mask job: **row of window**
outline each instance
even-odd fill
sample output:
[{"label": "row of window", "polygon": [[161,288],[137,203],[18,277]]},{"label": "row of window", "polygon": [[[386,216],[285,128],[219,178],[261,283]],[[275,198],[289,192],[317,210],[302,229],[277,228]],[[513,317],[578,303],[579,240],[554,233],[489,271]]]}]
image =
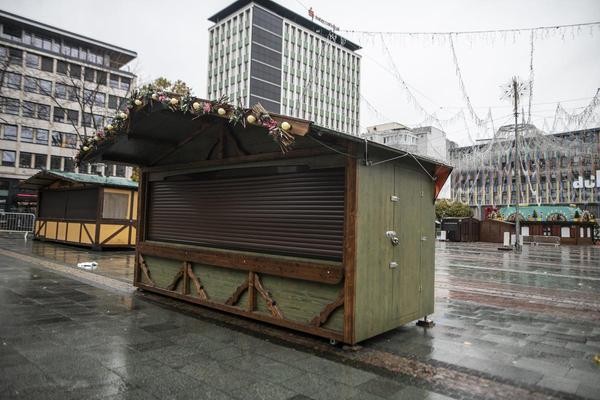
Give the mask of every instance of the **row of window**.
[{"label": "row of window", "polygon": [[23,30],[22,27],[6,23],[2,24],[2,31],[1,36],[6,39],[34,47],[43,50],[56,53],[65,56],[77,59],[81,61],[100,65],[109,66],[109,56],[101,53],[99,51],[81,47],[64,39],[53,38],[43,35]]},{"label": "row of window", "polygon": [[55,60],[49,57],[43,56],[28,52],[26,53],[19,49],[11,48],[0,46],[0,60],[7,61],[11,65],[22,67],[24,61],[26,67],[37,69],[42,71],[64,75],[74,79],[83,80],[103,85],[107,85],[114,89],[129,90],[131,83],[131,78],[113,73],[108,74],[107,72],[88,67],[84,67],[80,65],[59,60]]},{"label": "row of window", "polygon": [[47,145],[50,137],[52,146],[56,147],[75,148],[77,147],[78,140],[76,134],[57,131],[52,131],[51,136],[49,130],[46,129],[23,126],[20,127],[20,135],[18,132],[18,126],[7,124],[0,125],[0,139],[15,141],[19,140],[20,142],[38,144],[43,145]]},{"label": "row of window", "polygon": [[[0,112],[7,114],[49,121],[50,119],[51,106],[49,105],[26,101],[21,101],[17,99],[4,97],[0,97]],[[103,127],[105,116],[84,112],[79,120],[80,113],[78,110],[66,109],[61,107],[53,106],[52,121],[87,127]]]}]

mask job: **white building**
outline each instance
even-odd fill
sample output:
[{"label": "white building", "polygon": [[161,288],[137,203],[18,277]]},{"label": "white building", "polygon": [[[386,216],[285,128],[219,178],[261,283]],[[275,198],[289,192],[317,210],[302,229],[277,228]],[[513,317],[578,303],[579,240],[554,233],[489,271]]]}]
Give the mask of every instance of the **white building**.
[{"label": "white building", "polygon": [[[87,135],[93,135],[96,129],[103,126],[107,117],[111,117],[119,107],[123,106],[130,90],[135,84],[135,75],[122,69],[128,63],[137,56],[135,52],[2,11],[0,11],[0,73],[2,78],[0,88],[0,210],[19,208],[19,197],[27,195],[19,190],[18,183],[36,173],[41,168],[68,171],[76,171],[73,159],[82,138]],[[83,166],[79,172],[102,173],[106,175],[131,176],[131,168],[120,165]]]},{"label": "white building", "polygon": [[313,121],[319,125],[339,131],[357,135],[359,124],[359,98],[360,56],[356,52],[360,47],[322,26],[270,0],[238,0],[208,19],[216,24],[209,29],[208,86],[207,97],[215,99],[225,95],[232,101],[243,106],[251,106],[260,102],[267,110]]},{"label": "white building", "polygon": [[[458,146],[456,143],[448,140],[445,132],[432,126],[413,128],[409,128],[397,122],[391,122],[367,127],[367,133],[363,136],[369,140],[406,151],[414,154],[431,158],[441,161],[448,164],[450,157],[450,151]],[[440,198],[450,198],[450,180],[449,178],[439,195]]]}]

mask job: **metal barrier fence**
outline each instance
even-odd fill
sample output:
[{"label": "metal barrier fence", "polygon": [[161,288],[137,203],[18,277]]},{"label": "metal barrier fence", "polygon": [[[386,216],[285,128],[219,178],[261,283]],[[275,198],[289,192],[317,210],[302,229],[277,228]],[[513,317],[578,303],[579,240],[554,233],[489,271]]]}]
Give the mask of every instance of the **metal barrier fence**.
[{"label": "metal barrier fence", "polygon": [[0,232],[17,233],[24,233],[24,239],[27,239],[28,234],[33,233],[35,224],[35,214],[29,213],[22,213],[4,212],[0,211]]}]

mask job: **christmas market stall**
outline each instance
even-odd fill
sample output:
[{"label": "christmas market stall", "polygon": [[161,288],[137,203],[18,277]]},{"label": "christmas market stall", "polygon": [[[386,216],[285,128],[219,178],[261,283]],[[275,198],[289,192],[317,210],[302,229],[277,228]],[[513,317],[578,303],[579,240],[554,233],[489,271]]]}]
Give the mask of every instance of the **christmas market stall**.
[{"label": "christmas market stall", "polygon": [[137,216],[137,183],[129,179],[49,170],[43,170],[19,184],[25,189],[37,189],[38,197],[37,217],[34,232],[36,239],[91,247],[95,250],[111,247],[135,247]]},{"label": "christmas market stall", "polygon": [[81,146],[79,162],[107,161],[133,164],[141,167],[140,199],[135,286],[182,300],[350,344],[358,342],[432,313],[434,306],[434,200],[452,169],[432,160],[321,127],[304,120],[269,113],[259,104],[248,110],[228,104],[225,98],[210,102],[189,96],[175,97],[146,88],[129,100],[127,112],[120,114],[92,140]]}]

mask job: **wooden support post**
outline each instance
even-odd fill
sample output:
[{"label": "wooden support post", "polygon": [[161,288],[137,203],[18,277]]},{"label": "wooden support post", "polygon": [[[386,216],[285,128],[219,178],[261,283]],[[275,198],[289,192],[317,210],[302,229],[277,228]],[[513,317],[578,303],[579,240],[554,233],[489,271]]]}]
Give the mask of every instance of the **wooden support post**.
[{"label": "wooden support post", "polygon": [[183,277],[183,287],[182,291],[183,295],[188,295],[189,293],[189,285],[190,281],[189,276],[189,270],[191,267],[189,262],[185,261],[183,263],[184,274]]},{"label": "wooden support post", "polygon": [[249,273],[248,283],[249,281],[248,290],[248,311],[252,312],[253,311],[255,310],[256,306],[256,292],[254,283],[255,277],[255,273],[251,271]]}]

